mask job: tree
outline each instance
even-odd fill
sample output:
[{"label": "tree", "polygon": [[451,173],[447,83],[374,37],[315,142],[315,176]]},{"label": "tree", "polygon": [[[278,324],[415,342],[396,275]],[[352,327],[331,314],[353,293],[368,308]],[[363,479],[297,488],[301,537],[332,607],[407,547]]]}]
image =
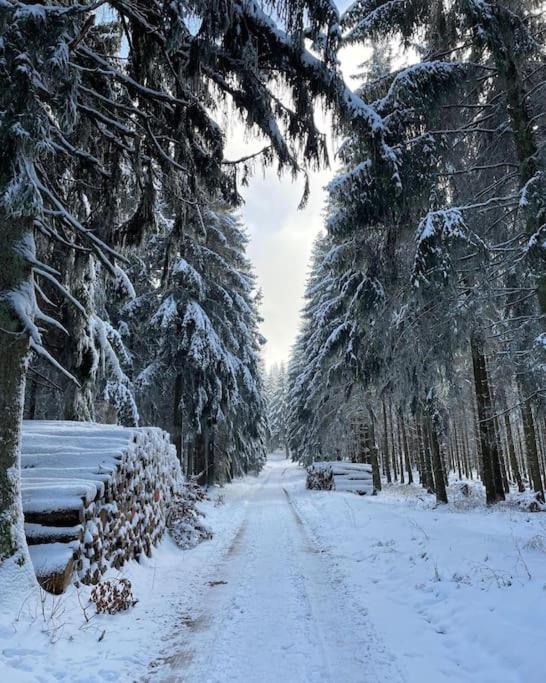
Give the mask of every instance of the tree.
[{"label": "tree", "polygon": [[284,363],[272,367],[268,374],[268,402],[269,450],[275,450],[283,448],[288,459],[289,455],[288,432],[288,384],[287,371]]}]

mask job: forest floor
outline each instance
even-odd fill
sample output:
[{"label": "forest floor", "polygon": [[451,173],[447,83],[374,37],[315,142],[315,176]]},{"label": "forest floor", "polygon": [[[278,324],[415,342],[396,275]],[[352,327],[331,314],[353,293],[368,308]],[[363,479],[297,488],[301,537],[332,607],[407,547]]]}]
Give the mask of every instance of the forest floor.
[{"label": "forest floor", "polygon": [[190,551],[179,551],[168,538],[144,565],[129,564],[122,574],[131,580],[138,604],[129,612],[112,617],[96,616],[87,621],[79,602],[85,605],[86,589],[72,590],[57,600],[26,601],[17,624],[0,620],[0,681],[97,683],[105,681],[291,683],[408,681],[418,683],[449,681],[514,683],[532,680],[543,667],[543,644],[546,640],[546,515],[522,512],[509,505],[488,510],[473,496],[439,508],[418,486],[391,486],[377,498],[343,493],[306,491],[304,470],[274,454],[259,477],[250,477],[212,493],[212,501],[202,504],[215,537]]}]

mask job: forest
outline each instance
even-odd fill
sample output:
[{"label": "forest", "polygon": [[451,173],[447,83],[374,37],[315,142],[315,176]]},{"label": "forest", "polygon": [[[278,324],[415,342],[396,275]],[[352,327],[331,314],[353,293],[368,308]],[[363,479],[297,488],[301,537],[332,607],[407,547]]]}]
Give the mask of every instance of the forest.
[{"label": "forest", "polygon": [[[439,508],[451,502],[452,483],[459,482],[465,495],[479,489],[489,512],[506,500],[525,513],[546,511],[546,4],[541,0],[196,0],[0,0],[0,599],[33,585],[23,515],[21,450],[27,423],[43,420],[164,430],[185,478],[210,489],[235,490],[242,477],[266,471],[272,451],[294,468],[318,461],[349,461],[371,466],[374,496],[407,484],[433,495]],[[265,367],[261,285],[249,254],[249,230],[242,213],[252,177],[272,170],[282,183],[304,182],[301,207],[310,201],[309,174],[330,168],[322,225],[316,225],[298,334],[284,364]],[[149,451],[137,468],[128,460],[118,474],[119,495],[130,472],[162,481],[161,490],[175,491],[178,463],[166,477],[147,466]],[[247,153],[235,158],[225,152],[234,125],[245,135]],[[358,55],[358,74],[344,73],[340,57],[347,49]],[[144,482],[150,506],[165,495]],[[148,432],[145,438],[168,449],[165,439]],[[103,505],[117,505],[115,494],[106,492]],[[135,515],[130,498],[122,514]]]},{"label": "forest", "polygon": [[[300,330],[280,392],[285,394],[284,440],[296,459],[307,464],[320,455],[334,455],[372,462],[386,481],[412,482],[415,467],[425,489],[435,492],[438,502],[448,502],[445,488],[450,472],[483,481],[488,505],[504,500],[512,485],[544,504],[546,422],[544,412],[546,283],[544,253],[546,183],[544,173],[545,151],[544,6],[540,3],[453,3],[449,13],[443,3],[411,3],[411,12],[385,3],[355,2],[343,16],[344,43],[371,45],[371,57],[362,67],[359,97],[371,103],[379,122],[372,135],[349,131],[338,152],[341,169],[329,184],[324,234],[315,241]],[[393,53],[392,35],[399,40],[411,65],[395,68],[402,56]]]}]

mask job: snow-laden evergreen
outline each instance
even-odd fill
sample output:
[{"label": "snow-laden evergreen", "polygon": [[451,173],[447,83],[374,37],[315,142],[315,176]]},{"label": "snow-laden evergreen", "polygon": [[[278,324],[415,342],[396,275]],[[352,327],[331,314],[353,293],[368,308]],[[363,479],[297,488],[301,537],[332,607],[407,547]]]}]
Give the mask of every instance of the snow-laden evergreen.
[{"label": "snow-laden evergreen", "polygon": [[[40,4],[3,0],[0,4],[0,214],[4,236],[0,281],[0,339],[5,350],[0,378],[4,440],[0,456],[1,524],[0,558],[20,552],[10,529],[20,521],[18,484],[18,445],[28,364],[32,360],[27,405],[27,415],[138,422],[139,412],[131,376],[141,361],[125,351],[120,299],[135,294],[126,270],[145,255],[137,250],[158,232],[158,220],[164,204],[168,220],[174,220],[173,239],[165,244],[159,278],[150,282],[166,314],[170,299],[163,295],[174,266],[171,256],[183,257],[186,207],[211,240],[212,228],[204,223],[211,202],[232,208],[240,202],[239,187],[253,158],[295,174],[326,160],[326,147],[315,123],[315,103],[320,100],[340,112],[343,119],[378,131],[378,150],[387,159],[389,151],[382,141],[381,122],[371,108],[347,89],[335,59],[340,37],[339,12],[330,0],[311,0],[300,3],[270,2],[265,8],[253,1],[145,3],[139,1],[68,4],[61,0]],[[254,376],[255,334],[242,301],[234,294],[232,305],[246,321],[249,332],[220,329],[227,324],[196,299],[183,310],[185,355],[207,375],[194,397],[191,384],[181,388],[189,428],[201,434],[204,423],[225,424],[226,414],[235,410],[246,430],[230,430],[222,439],[228,471],[236,450],[243,469],[261,460],[250,453],[264,435],[259,415],[246,415],[239,402],[261,403],[259,384]],[[250,132],[265,140],[265,149],[242,160],[225,160],[222,118],[228,107]],[[195,257],[200,259],[207,246],[194,239]],[[276,96],[279,85],[289,93],[288,101]],[[237,348],[246,333],[252,349]],[[216,378],[221,375],[229,385],[220,389]]]},{"label": "snow-laden evergreen", "polygon": [[[125,307],[122,316],[129,344],[134,344],[140,362],[136,382],[149,420],[158,419],[169,427],[185,460],[188,472],[200,475],[210,481],[217,479],[224,481],[241,472],[260,468],[264,458],[265,416],[259,362],[262,339],[258,331],[259,318],[254,279],[245,251],[247,238],[237,216],[221,206],[211,206],[196,214],[186,227],[184,235],[171,255],[170,267],[161,287],[144,293]],[[176,225],[167,221],[162,239],[172,241]],[[146,340],[144,356],[141,337],[146,331],[153,336]]]}]

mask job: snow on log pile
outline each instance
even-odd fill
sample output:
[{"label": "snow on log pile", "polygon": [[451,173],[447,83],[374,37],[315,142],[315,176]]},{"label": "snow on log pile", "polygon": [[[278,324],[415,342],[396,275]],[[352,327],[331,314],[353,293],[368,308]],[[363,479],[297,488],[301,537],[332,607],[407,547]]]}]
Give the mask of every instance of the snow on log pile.
[{"label": "snow on log pile", "polygon": [[356,493],[360,495],[373,494],[373,487],[372,470],[371,465],[359,463],[354,463],[342,461],[319,461],[312,464],[307,471],[307,488],[311,489],[344,491]]},{"label": "snow on log pile", "polygon": [[109,567],[118,568],[130,559],[138,559],[144,554],[149,556],[165,531],[167,508],[174,494],[178,492],[183,480],[176,452],[165,432],[155,428],[133,428],[87,423],[48,421],[25,421],[23,428],[22,459],[22,492],[26,534],[35,571],[42,586],[53,593],[61,593],[73,577],[85,583],[97,583]]}]

